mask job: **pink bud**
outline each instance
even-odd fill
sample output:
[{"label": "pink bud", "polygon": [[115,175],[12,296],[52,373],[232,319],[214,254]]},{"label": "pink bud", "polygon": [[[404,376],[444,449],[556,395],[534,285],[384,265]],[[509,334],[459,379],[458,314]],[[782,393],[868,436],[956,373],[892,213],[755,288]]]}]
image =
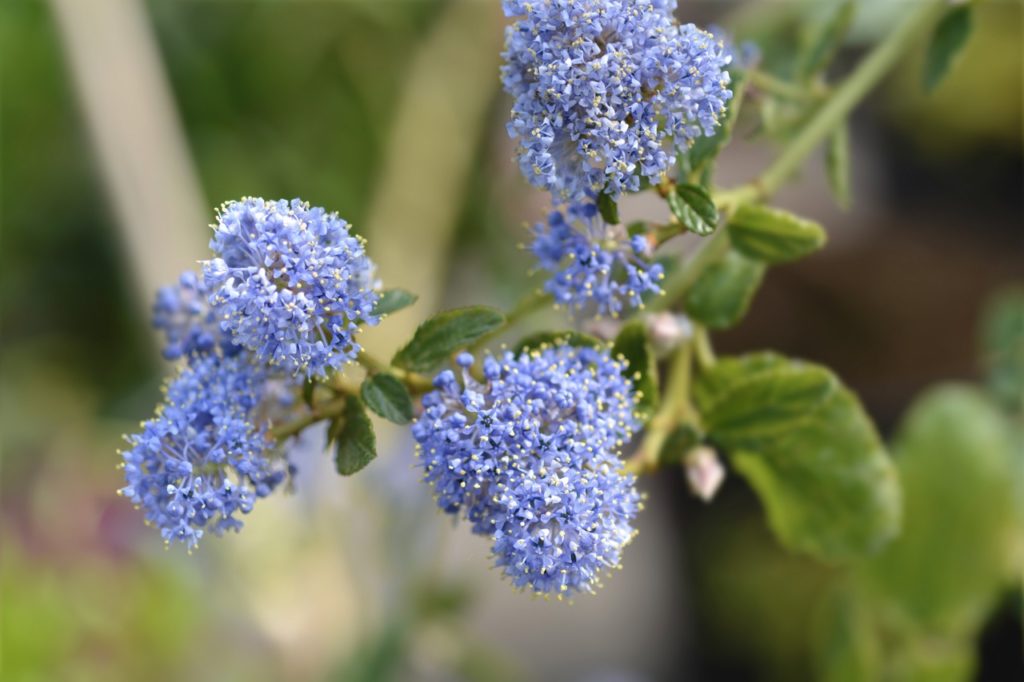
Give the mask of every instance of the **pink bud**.
[{"label": "pink bud", "polygon": [[727,472],[714,450],[707,446],[699,446],[689,451],[683,460],[687,479],[691,491],[705,502],[709,502],[714,496],[724,480]]}]

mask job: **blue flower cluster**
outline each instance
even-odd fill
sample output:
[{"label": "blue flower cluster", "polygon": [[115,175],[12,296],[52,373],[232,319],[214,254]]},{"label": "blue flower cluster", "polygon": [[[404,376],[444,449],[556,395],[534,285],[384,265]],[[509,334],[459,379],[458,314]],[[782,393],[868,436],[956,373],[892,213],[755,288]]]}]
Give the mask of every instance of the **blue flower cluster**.
[{"label": "blue flower cluster", "polygon": [[641,177],[655,181],[675,163],[672,145],[684,146],[700,135],[712,135],[730,94],[727,67],[730,57],[710,34],[690,24],[680,26],[673,17],[674,0],[504,0],[505,14],[517,19],[507,30],[501,81],[514,100],[508,132],[518,143],[519,166],[529,182],[552,193],[557,201],[580,201],[603,192],[611,196],[639,189]]},{"label": "blue flower cluster", "polygon": [[166,360],[175,360],[184,356],[207,353],[217,349],[228,355],[235,355],[240,350],[229,339],[221,329],[215,312],[208,300],[209,291],[202,277],[191,271],[186,271],[181,275],[177,284],[162,287],[157,293],[152,312],[153,326],[163,332],[165,339],[163,354]]},{"label": "blue flower cluster", "polygon": [[122,453],[127,485],[120,491],[144,510],[147,521],[161,529],[164,540],[184,542],[191,550],[207,530],[218,534],[243,525],[237,516],[250,512],[255,500],[272,492],[291,470],[270,434],[269,425],[294,410],[297,388],[307,376],[322,376],[353,358],[360,348],[353,338],[360,322],[377,323],[371,311],[378,299],[373,280],[374,268],[358,238],[351,236],[343,219],[297,200],[272,202],[249,198],[223,206],[211,245],[218,258],[206,262],[203,275],[186,271],[175,285],[159,290],[153,309],[153,325],[165,334],[164,357],[181,363],[154,418],[143,423],[141,433],[126,437],[131,449]]},{"label": "blue flower cluster", "polygon": [[119,492],[144,509],[146,521],[159,528],[166,542],[181,541],[191,550],[208,530],[218,534],[242,527],[236,515],[250,512],[255,499],[266,496],[285,479],[288,470],[284,460],[267,457],[273,445],[265,427],[255,424],[253,417],[264,402],[267,376],[244,355],[225,356],[213,353],[194,356],[166,388],[166,399],[154,418],[142,424],[142,432],[128,437],[130,449],[122,454],[127,485]]},{"label": "blue flower cluster", "polygon": [[629,238],[622,225],[606,225],[593,204],[571,206],[564,211],[553,211],[546,222],[534,226],[534,239],[530,247],[541,268],[553,273],[544,286],[545,291],[552,295],[556,303],[567,306],[578,313],[591,313],[601,316],[618,317],[624,308],[642,308],[642,295],[649,293],[661,293],[660,282],[664,277],[663,266],[648,260],[650,247],[646,237],[639,235]]},{"label": "blue flower cluster", "polygon": [[621,551],[634,535],[631,523],[642,503],[632,475],[624,473],[617,455],[638,425],[634,415],[635,398],[631,384],[622,374],[623,365],[611,357],[607,350],[556,345],[521,353],[506,352],[498,357],[486,356],[482,361],[483,382],[475,380],[469,370],[475,359],[465,352],[457,358],[462,377],[447,369],[434,378],[435,390],[423,397],[424,412],[412,426],[427,481],[433,486],[441,510],[467,518],[475,533],[491,536],[496,563],[516,586],[539,593],[559,595],[595,591],[604,572],[619,565]]},{"label": "blue flower cluster", "polygon": [[348,224],[335,214],[295,199],[290,202],[248,198],[223,205],[210,246],[217,257],[204,263],[205,279],[211,291],[210,301],[222,319],[222,325],[235,343],[253,352],[258,360],[278,366],[288,373],[323,377],[354,359],[361,348],[354,338],[360,324],[374,325],[379,321],[372,311],[380,296],[375,290],[374,267],[365,252],[362,239],[350,234]]}]

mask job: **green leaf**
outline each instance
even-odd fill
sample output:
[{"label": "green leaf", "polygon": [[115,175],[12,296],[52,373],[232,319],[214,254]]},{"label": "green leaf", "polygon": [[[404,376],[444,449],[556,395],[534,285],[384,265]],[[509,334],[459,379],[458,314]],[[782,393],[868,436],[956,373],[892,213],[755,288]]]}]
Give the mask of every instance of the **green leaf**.
[{"label": "green leaf", "polygon": [[325,448],[329,448],[332,444],[336,442],[341,435],[345,425],[345,420],[343,416],[338,416],[331,420],[327,430]]},{"label": "green leaf", "polygon": [[839,381],[823,367],[770,355],[756,355],[744,362],[729,361],[717,365],[697,387],[697,397],[701,402],[705,427],[714,439],[731,448],[760,448],[765,442],[795,430],[837,391]]},{"label": "green leaf", "polygon": [[685,304],[686,313],[692,318],[714,329],[728,328],[737,323],[746,312],[761,282],[765,268],[763,263],[747,258],[731,248],[722,259],[708,267],[695,282],[687,293]]},{"label": "green leaf", "polygon": [[343,416],[344,424],[336,440],[335,462],[338,473],[346,476],[351,475],[365,468],[376,456],[376,440],[372,424],[361,401],[353,396],[347,400]]},{"label": "green leaf", "polygon": [[688,151],[680,152],[680,179],[697,175],[711,162],[730,141],[735,124],[742,106],[748,80],[747,72],[742,69],[729,72],[732,77],[731,88],[734,96],[728,101],[724,114],[714,135],[697,137]]},{"label": "green leaf", "polygon": [[773,531],[786,546],[830,561],[847,560],[876,551],[894,536],[899,527],[900,493],[894,470],[877,433],[855,396],[823,367],[770,354],[722,359],[695,384],[695,397],[710,438],[729,451],[736,470],[748,480],[763,502]]},{"label": "green leaf", "polygon": [[315,380],[307,378],[303,384],[302,393],[303,401],[308,407],[312,408],[314,403],[314,397],[315,389],[317,384]]},{"label": "green leaf", "polygon": [[627,226],[627,233],[630,237],[638,235],[645,235],[654,229],[652,225],[645,221],[634,221]]},{"label": "green leaf", "polygon": [[411,305],[416,302],[418,296],[405,290],[396,288],[383,291],[379,299],[372,312],[372,314],[379,316],[393,313]]},{"label": "green leaf", "polygon": [[597,206],[600,214],[607,223],[615,225],[619,223],[619,216],[617,202],[610,196],[602,192],[597,199]]},{"label": "green leaf", "polygon": [[612,350],[613,357],[623,357],[629,365],[623,373],[631,379],[638,398],[637,407],[644,419],[649,418],[657,408],[659,399],[657,366],[655,355],[647,338],[645,326],[641,320],[634,320],[625,324],[616,338]]},{"label": "green leaf", "polygon": [[745,204],[739,207],[728,223],[729,236],[733,247],[745,255],[772,264],[787,262],[801,258],[821,248],[826,243],[826,233],[820,224],[800,218],[786,211],[753,204]]},{"label": "green leaf", "polygon": [[538,332],[523,338],[515,344],[513,351],[517,354],[525,350],[532,350],[541,348],[546,346],[565,345],[577,347],[599,347],[605,345],[605,342],[593,336],[580,332],[567,330],[555,332]]},{"label": "green leaf", "polygon": [[712,199],[705,189],[697,185],[679,184],[667,197],[667,201],[673,214],[687,230],[702,236],[706,236],[715,230],[718,220],[718,212]]},{"label": "green leaf", "polygon": [[385,419],[397,424],[408,424],[413,418],[413,404],[409,393],[404,385],[400,381],[390,374],[376,374],[367,378],[363,383],[360,391],[363,402],[373,411]]},{"label": "green leaf", "polygon": [[505,321],[504,316],[497,310],[483,306],[472,306],[441,312],[423,323],[416,331],[412,340],[395,355],[392,364],[411,371],[424,372],[434,368],[453,352],[469,345],[482,336],[501,327]]},{"label": "green leaf", "polygon": [[976,388],[963,385],[947,385],[929,391],[915,402],[899,431],[894,445],[905,498],[904,528],[899,538],[865,567],[865,580],[889,610],[931,634],[974,638],[1013,575],[1014,555],[1021,532],[1015,510],[1015,473],[1021,462],[1015,456],[1009,421],[994,402]]},{"label": "green leaf", "polygon": [[814,679],[824,682],[859,682],[883,679],[881,672],[883,649],[873,616],[871,605],[848,581],[844,581],[827,594],[819,615],[819,622],[813,627],[815,640],[817,673]]},{"label": "green leaf", "polygon": [[809,42],[799,61],[798,76],[803,80],[808,80],[813,76],[827,67],[838,51],[851,25],[856,9],[856,3],[852,0],[847,0],[839,6],[834,14],[821,27]]},{"label": "green leaf", "polygon": [[951,8],[939,22],[933,34],[926,54],[923,75],[923,82],[926,92],[931,92],[938,86],[949,71],[967,42],[972,26],[972,7],[966,3]]},{"label": "green leaf", "polygon": [[1024,411],[1024,289],[1011,289],[1001,293],[989,304],[983,317],[982,332],[983,363],[987,370],[989,388],[997,398],[1005,404],[1008,409],[1018,412]]},{"label": "green leaf", "polygon": [[830,187],[839,207],[847,211],[850,205],[850,165],[849,142],[849,130],[847,125],[843,124],[836,128],[830,136],[827,142],[825,157],[827,177]]}]

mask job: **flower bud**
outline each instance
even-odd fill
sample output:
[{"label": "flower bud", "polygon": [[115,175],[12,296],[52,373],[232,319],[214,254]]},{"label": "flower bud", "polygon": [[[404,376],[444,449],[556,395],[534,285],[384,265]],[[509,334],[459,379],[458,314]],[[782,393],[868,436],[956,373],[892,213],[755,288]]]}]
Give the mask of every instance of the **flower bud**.
[{"label": "flower bud", "polygon": [[693,328],[689,319],[684,315],[679,315],[666,312],[661,312],[648,316],[647,321],[648,336],[656,353],[660,355],[668,353],[681,343],[691,338],[693,333]]},{"label": "flower bud", "polygon": [[714,496],[724,480],[727,472],[714,450],[707,446],[699,446],[689,451],[685,457],[683,463],[688,483],[691,491],[705,502],[709,502]]}]

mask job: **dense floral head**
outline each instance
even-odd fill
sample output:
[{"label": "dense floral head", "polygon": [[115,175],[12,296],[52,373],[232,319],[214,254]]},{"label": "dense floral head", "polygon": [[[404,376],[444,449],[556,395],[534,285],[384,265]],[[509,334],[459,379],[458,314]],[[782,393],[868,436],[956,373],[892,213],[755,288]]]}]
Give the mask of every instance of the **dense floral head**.
[{"label": "dense floral head", "polygon": [[250,363],[245,353],[229,357],[212,354],[193,356],[167,388],[166,397],[155,417],[142,424],[142,431],[126,438],[131,448],[123,453],[126,486],[119,492],[144,509],[146,521],[159,528],[166,542],[179,541],[192,549],[208,530],[218,535],[229,529],[238,530],[243,524],[236,516],[250,512],[256,499],[267,495],[286,478],[287,466],[283,460],[269,458],[272,442],[267,432],[263,415],[269,385],[264,371]]},{"label": "dense floral head", "polygon": [[664,276],[663,266],[648,261],[650,246],[643,236],[629,237],[622,225],[607,225],[592,203],[550,213],[547,223],[535,224],[533,241],[530,247],[541,268],[553,274],[544,284],[544,290],[552,295],[556,303],[567,306],[576,312],[616,317],[625,309],[642,307],[642,296],[648,293],[661,293],[660,283]]},{"label": "dense floral head", "polygon": [[492,536],[496,563],[516,586],[547,594],[593,592],[604,572],[618,565],[623,547],[634,535],[631,523],[641,504],[632,476],[624,473],[617,455],[638,425],[634,415],[635,399],[631,384],[623,375],[624,366],[603,349],[551,346],[517,355],[511,352],[483,359],[483,383],[474,379],[468,369],[475,359],[466,353],[458,357],[462,377],[447,369],[435,377],[435,390],[423,397],[424,412],[412,426],[427,481],[433,486],[440,508],[469,520],[475,533]]},{"label": "dense floral head", "polygon": [[258,360],[279,366],[294,375],[322,376],[354,359],[360,349],[354,338],[361,323],[376,324],[378,319],[371,313],[379,297],[375,290],[374,266],[366,255],[362,240],[349,232],[348,224],[337,215],[295,199],[290,202],[248,198],[222,206],[210,247],[218,257],[204,263],[205,278],[211,292],[210,301],[221,316],[223,329],[230,333],[233,342],[252,351]]},{"label": "dense floral head", "polygon": [[674,163],[673,145],[685,146],[699,135],[712,135],[730,94],[727,56],[715,38],[691,24],[680,26],[673,19],[674,1],[638,0],[504,0],[505,15],[517,18],[507,31],[502,71],[503,86],[514,99],[508,131],[517,140],[520,168],[532,185],[549,190],[557,200],[576,201],[604,192],[612,196],[639,189],[640,177],[655,180]]},{"label": "dense floral head", "polygon": [[162,331],[165,339],[163,354],[166,359],[174,360],[184,356],[207,353],[217,350],[228,355],[236,354],[240,349],[232,343],[221,329],[215,311],[210,305],[208,299],[209,291],[201,275],[187,270],[181,275],[178,284],[162,287],[157,293],[152,312],[153,326]]}]

